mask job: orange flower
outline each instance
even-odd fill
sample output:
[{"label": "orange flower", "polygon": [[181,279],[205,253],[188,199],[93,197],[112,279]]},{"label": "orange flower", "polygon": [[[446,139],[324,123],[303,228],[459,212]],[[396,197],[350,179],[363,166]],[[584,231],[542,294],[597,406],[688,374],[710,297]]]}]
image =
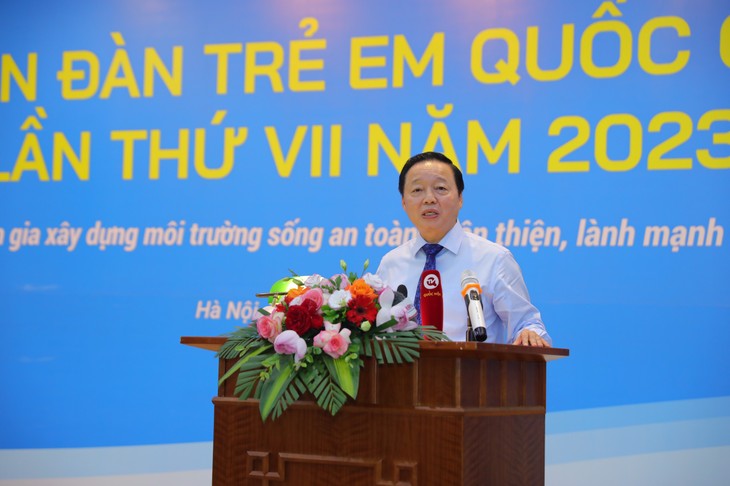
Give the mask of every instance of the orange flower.
[{"label": "orange flower", "polygon": [[374,290],[362,279],[356,279],[353,283],[346,287],[353,297],[361,296],[365,296],[369,298],[374,300],[377,296]]},{"label": "orange flower", "polygon": [[300,286],[293,288],[288,291],[285,297],[285,302],[288,304],[294,299],[299,296],[305,293],[308,289],[307,287],[303,286]]}]

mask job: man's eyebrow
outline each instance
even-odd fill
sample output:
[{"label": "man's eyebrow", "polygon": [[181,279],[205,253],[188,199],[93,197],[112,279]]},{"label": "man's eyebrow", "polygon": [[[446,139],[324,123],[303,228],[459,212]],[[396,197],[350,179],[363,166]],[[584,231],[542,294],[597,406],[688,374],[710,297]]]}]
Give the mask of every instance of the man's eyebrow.
[{"label": "man's eyebrow", "polygon": [[[444,182],[448,183],[449,182],[448,178],[441,176],[436,176],[436,178],[435,182]],[[420,178],[416,177],[416,178],[410,180],[410,184],[417,183],[422,183],[422,178]]]}]

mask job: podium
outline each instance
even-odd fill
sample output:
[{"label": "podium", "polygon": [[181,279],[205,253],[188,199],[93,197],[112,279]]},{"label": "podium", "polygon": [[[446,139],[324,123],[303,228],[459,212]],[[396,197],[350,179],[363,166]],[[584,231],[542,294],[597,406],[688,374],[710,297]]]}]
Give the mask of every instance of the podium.
[{"label": "podium", "polygon": [[[569,355],[568,349],[530,347],[467,342],[425,342],[420,343],[420,358],[412,364],[378,365],[374,359],[366,359],[361,374],[357,400],[351,400],[334,416],[323,410],[307,394],[291,405],[278,419],[261,422],[257,400],[242,400],[234,396],[235,374],[220,386],[214,405],[213,485],[309,485],[356,486],[535,485],[544,484],[546,381],[546,362]],[[181,337],[183,344],[216,351],[225,341],[225,337]],[[219,378],[237,361],[219,360]]]}]

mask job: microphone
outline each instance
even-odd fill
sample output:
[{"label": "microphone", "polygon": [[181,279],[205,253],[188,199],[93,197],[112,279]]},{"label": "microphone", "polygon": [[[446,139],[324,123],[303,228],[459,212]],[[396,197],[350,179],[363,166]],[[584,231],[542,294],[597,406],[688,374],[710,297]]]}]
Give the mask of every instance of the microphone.
[{"label": "microphone", "polygon": [[[475,340],[482,342],[487,339],[486,327],[481,296],[481,288],[475,274],[469,270],[465,270],[462,274],[461,284],[462,288],[461,293],[464,298],[467,309],[471,331]],[[466,340],[471,340],[469,334]]]},{"label": "microphone", "polygon": [[[404,284],[400,284],[397,289],[394,293],[393,306],[399,304],[407,299],[407,288]],[[416,315],[416,310],[412,303],[410,305],[412,314],[410,318],[415,321]]]},{"label": "microphone", "polygon": [[440,274],[439,270],[427,270],[422,273],[420,284],[420,300],[419,298],[421,317],[421,324],[425,326],[432,326],[439,330],[443,330],[443,301],[442,288]]}]

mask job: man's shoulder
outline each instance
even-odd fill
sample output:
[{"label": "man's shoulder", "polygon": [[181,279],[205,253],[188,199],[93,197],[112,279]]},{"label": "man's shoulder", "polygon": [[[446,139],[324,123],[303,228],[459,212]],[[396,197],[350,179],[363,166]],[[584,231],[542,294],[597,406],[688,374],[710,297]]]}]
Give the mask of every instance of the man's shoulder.
[{"label": "man's shoulder", "polygon": [[394,279],[398,280],[398,283],[402,283],[402,274],[407,271],[408,266],[412,260],[412,252],[411,247],[415,244],[415,240],[410,240],[390,250],[381,258],[380,263],[376,272],[386,283],[390,283]]},{"label": "man's shoulder", "polygon": [[495,255],[502,254],[510,254],[510,250],[503,246],[497,243],[475,234],[471,232],[464,232],[464,238],[463,243],[473,251],[486,253]]},{"label": "man's shoulder", "polygon": [[416,239],[414,238],[394,248],[389,251],[382,257],[381,261],[386,261],[395,258],[401,258],[412,253],[412,248],[415,243]]}]

